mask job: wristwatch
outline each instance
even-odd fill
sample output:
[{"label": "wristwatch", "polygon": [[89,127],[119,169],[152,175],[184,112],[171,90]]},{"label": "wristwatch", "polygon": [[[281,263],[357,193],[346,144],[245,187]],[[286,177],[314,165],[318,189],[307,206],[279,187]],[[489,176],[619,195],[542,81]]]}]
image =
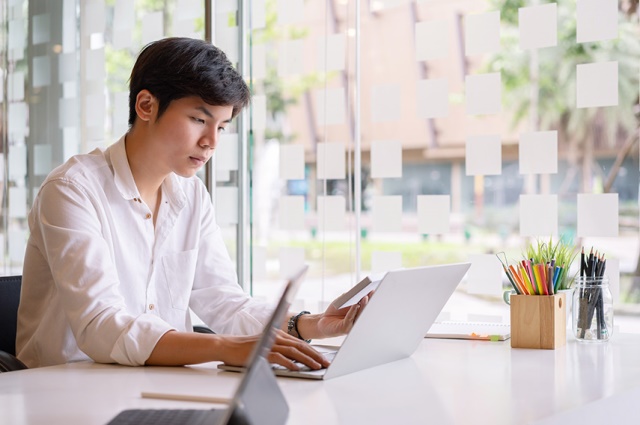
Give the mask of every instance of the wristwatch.
[{"label": "wristwatch", "polygon": [[[303,339],[300,334],[298,330],[298,319],[303,315],[308,314],[312,314],[308,311],[302,311],[297,314],[293,316],[291,316],[288,322],[287,330],[288,334],[300,339]],[[307,339],[309,340],[303,340],[308,343],[311,342],[311,339]]]}]

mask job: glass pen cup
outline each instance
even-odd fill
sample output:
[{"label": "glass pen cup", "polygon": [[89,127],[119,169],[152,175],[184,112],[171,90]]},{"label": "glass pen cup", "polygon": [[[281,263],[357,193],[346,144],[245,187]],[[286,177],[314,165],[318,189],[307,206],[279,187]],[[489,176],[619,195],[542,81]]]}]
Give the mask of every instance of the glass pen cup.
[{"label": "glass pen cup", "polygon": [[580,341],[601,342],[605,342],[609,340],[613,333],[613,319],[614,313],[612,296],[609,285],[609,281],[607,277],[588,277],[580,276],[576,278],[573,296],[572,320],[574,336]]}]

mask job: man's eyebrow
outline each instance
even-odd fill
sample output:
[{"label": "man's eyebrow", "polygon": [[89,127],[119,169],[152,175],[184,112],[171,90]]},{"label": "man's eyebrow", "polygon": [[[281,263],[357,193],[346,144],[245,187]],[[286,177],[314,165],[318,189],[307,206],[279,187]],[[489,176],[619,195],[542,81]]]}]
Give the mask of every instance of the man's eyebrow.
[{"label": "man's eyebrow", "polygon": [[203,106],[197,106],[196,109],[201,111],[202,112],[210,118],[213,118],[213,116],[210,111]]},{"label": "man's eyebrow", "polygon": [[[203,106],[197,106],[196,109],[201,111],[210,118],[214,118],[210,111],[208,109]],[[232,118],[231,118],[228,119],[222,122],[226,123],[230,123],[232,120]]]}]

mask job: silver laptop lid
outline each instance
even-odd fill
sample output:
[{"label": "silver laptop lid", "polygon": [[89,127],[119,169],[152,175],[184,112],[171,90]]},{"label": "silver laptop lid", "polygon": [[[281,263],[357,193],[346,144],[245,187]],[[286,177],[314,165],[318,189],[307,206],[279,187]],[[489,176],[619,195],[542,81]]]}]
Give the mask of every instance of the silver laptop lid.
[{"label": "silver laptop lid", "polygon": [[332,363],[327,370],[324,379],[328,379],[408,357],[413,354],[446,303],[469,268],[471,263],[456,264],[422,267],[389,271],[380,283],[375,293],[347,336]]}]

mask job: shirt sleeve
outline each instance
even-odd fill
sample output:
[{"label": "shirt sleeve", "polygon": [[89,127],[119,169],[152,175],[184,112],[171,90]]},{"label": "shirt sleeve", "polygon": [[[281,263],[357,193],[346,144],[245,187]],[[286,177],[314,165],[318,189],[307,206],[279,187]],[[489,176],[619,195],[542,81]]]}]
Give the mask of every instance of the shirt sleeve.
[{"label": "shirt sleeve", "polygon": [[118,363],[126,365],[143,365],[150,355],[159,339],[167,332],[173,328],[159,317],[151,314],[134,315],[127,311],[126,304],[119,290],[119,285],[125,283],[119,281],[110,247],[101,231],[101,201],[92,196],[81,186],[63,179],[58,179],[49,182],[42,187],[33,208],[37,209],[34,220],[31,224],[32,230],[41,234],[38,247],[48,262],[61,305],[79,348],[97,363]]},{"label": "shirt sleeve", "polygon": [[190,300],[190,307],[209,327],[217,333],[240,335],[258,334],[262,331],[274,308],[271,304],[256,300],[245,293],[238,283],[236,272],[224,242],[220,228],[215,221],[214,212],[209,195],[202,184],[198,199],[202,203],[201,232],[194,284]]}]

